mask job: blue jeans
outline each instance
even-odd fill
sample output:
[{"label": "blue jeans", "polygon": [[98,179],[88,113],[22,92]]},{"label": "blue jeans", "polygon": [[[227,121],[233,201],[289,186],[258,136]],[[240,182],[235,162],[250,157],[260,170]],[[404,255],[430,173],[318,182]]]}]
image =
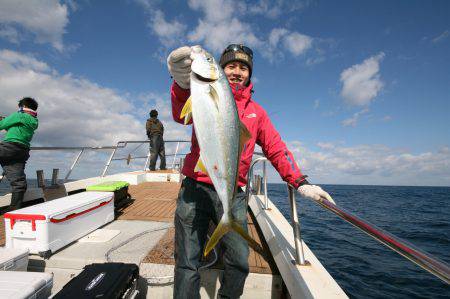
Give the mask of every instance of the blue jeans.
[{"label": "blue jeans", "polygon": [[[200,298],[200,275],[198,270],[200,266],[204,247],[206,243],[210,219],[217,225],[223,214],[222,204],[213,186],[196,181],[187,177],[183,182],[178,198],[175,216],[175,268],[174,299],[187,298],[191,299]],[[238,298],[242,295],[245,281],[249,271],[248,259],[249,251],[247,242],[239,235],[233,231],[226,234],[221,240],[221,245],[223,249],[224,274],[221,280],[221,286],[218,292],[218,298]],[[233,218],[247,231],[247,209],[244,192],[239,188],[232,210]]]}]

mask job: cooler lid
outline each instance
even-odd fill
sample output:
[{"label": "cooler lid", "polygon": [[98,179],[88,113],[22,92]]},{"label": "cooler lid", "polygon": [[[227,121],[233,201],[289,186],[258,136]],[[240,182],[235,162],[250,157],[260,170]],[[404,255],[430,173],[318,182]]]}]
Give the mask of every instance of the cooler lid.
[{"label": "cooler lid", "polygon": [[85,189],[88,191],[116,191],[129,186],[129,183],[125,181],[111,181],[107,182],[103,182],[95,185],[89,186]]},{"label": "cooler lid", "polygon": [[107,202],[113,199],[114,193],[110,192],[83,192],[39,204],[9,212],[5,215],[5,219],[8,218],[8,214],[31,215],[37,219],[35,220],[40,220],[35,216],[43,216],[48,220],[54,216],[62,215],[72,213],[78,213],[97,206],[102,203]]},{"label": "cooler lid", "polygon": [[31,297],[39,290],[51,283],[52,284],[53,279],[53,275],[49,273],[37,272],[6,271],[0,271],[0,293],[3,298],[27,298]]},{"label": "cooler lid", "polygon": [[14,261],[14,262],[28,256],[29,252],[29,249],[17,248],[10,248],[0,247],[0,270],[3,269],[4,265],[9,262]]}]

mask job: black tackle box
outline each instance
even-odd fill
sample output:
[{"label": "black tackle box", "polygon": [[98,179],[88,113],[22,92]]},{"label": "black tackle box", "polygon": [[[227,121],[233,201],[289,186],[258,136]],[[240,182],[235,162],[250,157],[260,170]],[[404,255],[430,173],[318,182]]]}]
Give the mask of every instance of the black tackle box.
[{"label": "black tackle box", "polygon": [[139,269],[136,264],[116,263],[97,263],[85,266],[82,272],[67,283],[60,292],[59,292],[52,298],[72,298],[76,299],[85,298],[109,298],[113,299],[118,298],[134,298],[137,293],[137,282],[139,275]]}]

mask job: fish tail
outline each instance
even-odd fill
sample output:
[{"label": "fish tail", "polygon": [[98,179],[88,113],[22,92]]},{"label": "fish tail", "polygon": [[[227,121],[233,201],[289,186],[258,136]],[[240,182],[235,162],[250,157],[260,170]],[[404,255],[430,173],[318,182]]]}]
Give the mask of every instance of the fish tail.
[{"label": "fish tail", "polygon": [[204,256],[207,256],[210,251],[216,246],[218,242],[225,234],[231,230],[233,230],[237,233],[244,239],[248,242],[249,246],[259,253],[264,256],[264,252],[260,244],[257,243],[244,229],[239,223],[233,220],[229,223],[225,223],[222,218],[214,231],[205,248],[204,252]]},{"label": "fish tail", "polygon": [[207,256],[210,251],[215,247],[220,239],[228,232],[232,229],[230,225],[229,224],[224,222],[222,217],[222,219],[221,220],[214,231],[205,248],[204,252],[204,256]]}]

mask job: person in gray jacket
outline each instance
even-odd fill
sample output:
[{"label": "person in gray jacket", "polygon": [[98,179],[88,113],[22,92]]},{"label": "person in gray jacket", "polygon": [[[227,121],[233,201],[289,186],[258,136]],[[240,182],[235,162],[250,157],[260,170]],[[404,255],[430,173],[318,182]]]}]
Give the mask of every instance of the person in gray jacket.
[{"label": "person in gray jacket", "polygon": [[158,115],[157,110],[150,110],[150,117],[146,123],[146,129],[147,135],[150,141],[150,170],[154,171],[156,166],[156,162],[159,155],[160,161],[160,169],[165,170],[166,168],[165,149],[163,137],[164,131],[164,127],[157,117]]}]

